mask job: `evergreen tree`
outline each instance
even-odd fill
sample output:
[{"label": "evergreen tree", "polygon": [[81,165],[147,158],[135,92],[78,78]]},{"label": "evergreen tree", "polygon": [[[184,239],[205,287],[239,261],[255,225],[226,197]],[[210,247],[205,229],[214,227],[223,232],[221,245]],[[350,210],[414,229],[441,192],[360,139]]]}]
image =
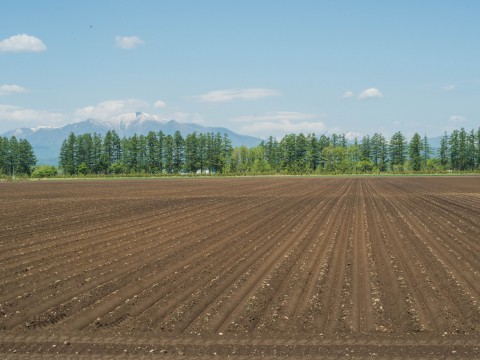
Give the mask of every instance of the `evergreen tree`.
[{"label": "evergreen tree", "polygon": [[450,159],[451,165],[454,170],[466,170],[468,165],[468,153],[467,138],[467,134],[464,128],[461,128],[461,130],[454,130],[451,134],[449,143],[450,147]]},{"label": "evergreen tree", "polygon": [[480,127],[479,127],[476,133],[476,168],[479,169],[480,169]]},{"label": "evergreen tree", "polygon": [[158,138],[156,132],[150,131],[146,137],[146,148],[147,154],[146,165],[146,169],[148,173],[155,173],[159,172],[159,164],[160,162],[158,157],[159,153],[158,148]]},{"label": "evergreen tree", "polygon": [[467,146],[466,163],[466,169],[470,170],[470,171],[475,169],[476,165],[476,141],[475,134],[474,130],[471,130],[471,132],[467,134],[467,141],[466,148]]},{"label": "evergreen tree", "polygon": [[102,157],[102,163],[104,167],[104,171],[107,172],[110,166],[115,162],[113,159],[114,158],[113,141],[112,133],[111,131],[107,131],[103,142]]},{"label": "evergreen tree", "polygon": [[315,135],[316,134],[312,134],[307,137],[308,145],[308,157],[309,161],[308,168],[312,171],[316,171],[316,170],[320,164],[320,154],[318,141]]},{"label": "evergreen tree", "polygon": [[335,148],[335,147],[340,146],[340,138],[337,134],[333,133],[335,134],[332,134],[331,139],[331,143],[330,141],[331,146]]},{"label": "evergreen tree", "polygon": [[15,136],[13,136],[9,139],[8,143],[7,154],[7,165],[8,173],[9,175],[13,175],[20,174],[20,168],[19,170],[20,165],[19,158],[19,145],[18,141]]},{"label": "evergreen tree", "polygon": [[279,145],[281,156],[281,166],[285,171],[294,173],[297,171],[296,166],[296,134],[288,134],[280,141]]},{"label": "evergreen tree", "polygon": [[303,133],[301,133],[296,136],[295,145],[295,171],[299,173],[304,173],[307,171],[310,161],[308,157],[309,153],[308,149],[309,143],[307,139]]},{"label": "evergreen tree", "polygon": [[8,139],[5,137],[0,137],[0,175],[5,173],[5,175],[9,173],[7,162],[8,156]]},{"label": "evergreen tree", "polygon": [[210,173],[214,172],[215,168],[215,150],[216,146],[215,145],[214,134],[212,133],[207,133],[206,136],[206,165],[209,172]]},{"label": "evergreen tree", "polygon": [[222,150],[221,148],[222,154],[222,167],[221,171],[223,172],[228,171],[228,170],[230,166],[229,160],[230,160],[233,149],[232,147],[232,143],[228,136],[229,135],[225,133],[222,140]]},{"label": "evergreen tree", "polygon": [[32,172],[33,167],[36,164],[37,160],[32,147],[30,143],[26,139],[21,139],[18,143],[18,174],[24,174],[30,176]]},{"label": "evergreen tree", "polygon": [[127,172],[134,173],[138,171],[139,147],[139,138],[135,133],[132,137],[128,138],[124,137],[122,140],[122,151],[123,161],[122,161],[126,168]]},{"label": "evergreen tree", "polygon": [[381,171],[386,171],[387,157],[388,154],[387,149],[387,144],[385,138],[379,133],[375,133],[372,137],[370,141],[371,146],[370,157],[371,155],[371,160],[377,168]]},{"label": "evergreen tree", "polygon": [[450,152],[449,150],[450,158],[450,163],[453,170],[461,170],[460,153],[460,140],[459,133],[461,133],[457,130],[454,130],[451,134],[449,138],[449,144]]},{"label": "evergreen tree", "polygon": [[369,135],[367,135],[363,137],[361,143],[361,148],[362,156],[364,161],[370,161],[371,159],[371,144]]},{"label": "evergreen tree", "polygon": [[398,130],[391,138],[389,146],[390,159],[391,163],[392,171],[397,169],[402,170],[405,163],[406,149],[406,142],[405,138],[402,133]]},{"label": "evergreen tree", "polygon": [[92,141],[92,152],[91,157],[92,169],[93,173],[97,174],[106,173],[106,165],[105,158],[103,155],[103,140],[101,134],[94,133]]},{"label": "evergreen tree", "polygon": [[207,169],[207,157],[208,153],[207,148],[207,137],[204,133],[200,133],[198,139],[197,160],[198,162],[196,166],[198,170],[202,173],[204,173]]},{"label": "evergreen tree", "polygon": [[36,164],[36,157],[30,143],[24,139],[17,140],[17,139],[14,135],[9,139],[5,137],[0,137],[0,174],[5,175],[26,175],[30,176],[34,165]]},{"label": "evergreen tree", "polygon": [[179,173],[183,166],[184,160],[184,140],[180,132],[176,131],[173,137],[173,170],[175,173]]},{"label": "evergreen tree", "polygon": [[170,134],[165,137],[165,168],[167,173],[169,174],[173,173],[174,167],[174,162],[173,164],[174,158],[174,144],[173,138]]},{"label": "evergreen tree", "polygon": [[223,164],[222,159],[223,155],[222,148],[222,138],[221,134],[217,132],[213,137],[212,139],[213,143],[213,169],[215,173],[221,173],[223,169]]},{"label": "evergreen tree", "polygon": [[423,139],[422,148],[422,156],[423,160],[422,165],[423,169],[426,169],[429,158],[430,158],[431,150],[426,134],[425,134]]},{"label": "evergreen tree", "polygon": [[147,148],[146,139],[144,135],[140,135],[139,137],[138,135],[137,150],[137,164],[136,171],[137,173],[144,172],[148,172],[148,165]]},{"label": "evergreen tree", "polygon": [[462,170],[467,170],[468,160],[467,137],[467,133],[464,128],[460,129],[458,142],[459,140],[459,169]]},{"label": "evergreen tree", "polygon": [[440,163],[443,168],[446,169],[448,165],[449,159],[449,138],[447,132],[445,132],[444,135],[441,140],[440,145],[439,152],[438,154]]},{"label": "evergreen tree", "polygon": [[319,161],[319,166],[323,168],[325,165],[325,159],[323,159],[322,154],[324,149],[330,146],[330,139],[329,137],[325,135],[321,135],[318,141],[318,145]]},{"label": "evergreen tree", "polygon": [[277,169],[278,160],[279,156],[278,151],[278,143],[274,137],[270,136],[266,142],[262,142],[262,146],[264,147],[265,158],[266,160],[269,164],[271,168]]},{"label": "evergreen tree", "polygon": [[121,140],[118,134],[113,130],[111,131],[112,141],[113,155],[112,159],[112,163],[117,163],[121,162],[122,156],[122,147]]},{"label": "evergreen tree", "polygon": [[187,135],[185,139],[185,147],[184,145],[185,153],[185,170],[188,172],[196,173],[197,170],[199,170],[198,165],[199,160],[198,159],[198,138],[195,132]]},{"label": "evergreen tree", "polygon": [[72,131],[62,144],[60,152],[60,158],[59,165],[63,170],[64,174],[69,175],[76,174],[77,166],[77,161],[76,157],[77,149],[77,139],[74,133]]},{"label": "evergreen tree", "polygon": [[[91,172],[92,166],[92,154],[93,142],[91,133],[88,133],[77,136],[76,141],[76,151],[75,164],[77,168],[80,164],[84,164],[87,170],[81,170],[84,172]],[[82,165],[82,169],[84,168]]]},{"label": "evergreen tree", "polygon": [[409,147],[409,157],[411,169],[415,171],[420,171],[422,166],[422,158],[421,153],[423,149],[421,136],[417,133],[415,133],[410,142]]},{"label": "evergreen tree", "polygon": [[120,138],[117,133],[113,130],[106,132],[102,147],[102,164],[105,172],[112,172],[117,174],[123,172],[122,151],[122,142]]},{"label": "evergreen tree", "polygon": [[159,131],[158,136],[158,141],[157,152],[158,150],[157,158],[159,163],[158,164],[158,168],[160,173],[162,173],[165,169],[165,134],[161,131]]}]

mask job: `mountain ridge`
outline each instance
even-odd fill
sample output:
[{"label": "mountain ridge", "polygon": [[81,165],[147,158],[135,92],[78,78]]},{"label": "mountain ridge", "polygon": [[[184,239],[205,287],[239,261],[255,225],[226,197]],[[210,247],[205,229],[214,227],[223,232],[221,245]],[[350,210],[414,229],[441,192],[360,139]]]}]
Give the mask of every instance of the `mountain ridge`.
[{"label": "mountain ridge", "polygon": [[70,123],[60,127],[40,126],[32,128],[20,128],[5,132],[2,136],[10,137],[14,136],[20,139],[25,139],[29,141],[38,159],[37,164],[41,164],[58,165],[58,157],[61,145],[71,132],[77,135],[87,133],[96,133],[104,136],[108,131],[115,130],[120,137],[129,137],[135,134],[140,135],[146,135],[151,131],[157,132],[161,131],[168,135],[172,135],[178,130],[184,137],[188,134],[195,132],[200,133],[216,133],[227,134],[232,142],[233,146],[245,146],[250,147],[258,145],[262,140],[251,136],[238,134],[226,128],[220,127],[207,127],[193,123],[187,123],[179,122],[174,119],[168,120],[156,115],[152,115],[141,112],[128,113],[105,119],[99,119],[89,118],[80,122]]}]

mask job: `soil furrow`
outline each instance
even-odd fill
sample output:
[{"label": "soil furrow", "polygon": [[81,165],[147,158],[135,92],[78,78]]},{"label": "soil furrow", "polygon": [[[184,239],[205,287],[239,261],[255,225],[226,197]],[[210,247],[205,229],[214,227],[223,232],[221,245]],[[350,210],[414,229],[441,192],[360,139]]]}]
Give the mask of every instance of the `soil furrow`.
[{"label": "soil furrow", "polygon": [[371,358],[479,358],[480,325],[480,221],[480,176],[430,177],[426,176],[286,177],[258,177],[178,179],[5,182],[0,184],[0,355],[4,358],[126,358],[177,357],[292,358],[340,357]]}]

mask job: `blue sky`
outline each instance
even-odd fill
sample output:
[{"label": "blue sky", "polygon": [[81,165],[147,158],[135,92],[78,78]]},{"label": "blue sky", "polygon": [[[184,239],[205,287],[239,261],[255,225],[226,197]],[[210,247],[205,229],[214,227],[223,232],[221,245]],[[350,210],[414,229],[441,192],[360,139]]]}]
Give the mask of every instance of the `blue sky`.
[{"label": "blue sky", "polygon": [[294,132],[314,133],[337,132],[362,135],[381,131],[387,137],[400,130],[409,137],[415,132],[435,136],[462,126],[468,129],[480,127],[480,2],[475,0],[398,1],[214,0],[131,1],[3,0],[0,13],[0,133],[17,127],[47,125],[58,126],[91,117],[105,118],[127,112],[140,111],[186,122],[195,122],[207,126],[224,126],[240,133],[263,137]]}]

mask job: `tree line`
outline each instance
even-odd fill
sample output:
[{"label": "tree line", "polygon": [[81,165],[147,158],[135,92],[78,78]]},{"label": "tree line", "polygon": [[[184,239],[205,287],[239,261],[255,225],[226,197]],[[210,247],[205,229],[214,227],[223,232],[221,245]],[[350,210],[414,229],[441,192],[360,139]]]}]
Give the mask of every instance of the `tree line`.
[{"label": "tree line", "polygon": [[416,132],[409,141],[399,130],[388,140],[380,133],[376,133],[372,136],[366,134],[359,142],[357,138],[350,145],[343,134],[323,135],[318,138],[313,134],[306,135],[300,134],[287,135],[279,141],[272,137],[262,143],[255,159],[249,160],[253,168],[261,169],[265,172],[308,173],[374,173],[391,172],[395,173],[418,172],[473,171],[480,170],[480,128],[476,131],[472,130],[468,132],[463,128],[449,134],[445,132],[438,149],[433,149],[429,143],[426,135],[422,137]]},{"label": "tree line", "polygon": [[0,137],[0,175],[14,176],[17,175],[25,175],[30,176],[32,172],[33,166],[35,166],[37,160],[31,145],[27,140],[23,139],[18,140],[14,135],[9,139],[6,137]]},{"label": "tree line", "polygon": [[83,174],[169,174],[192,173],[243,174],[303,174],[378,173],[387,172],[398,173],[419,172],[480,171],[480,129],[468,132],[463,128],[449,133],[444,133],[439,149],[432,149],[427,138],[416,133],[409,140],[400,132],[396,132],[389,140],[379,133],[368,135],[349,143],[344,134],[322,135],[318,137],[314,134],[289,134],[279,140],[272,136],[255,147],[249,148],[242,146],[233,148],[227,135],[209,133],[205,134],[192,133],[183,137],[178,131],[173,135],[166,135],[162,132],[120,138],[115,131],[110,131],[103,137],[98,134],[71,135],[62,143],[59,165],[66,175]]},{"label": "tree line", "polygon": [[152,131],[145,135],[134,135],[130,137],[120,138],[113,129],[104,136],[89,133],[76,136],[73,132],[62,144],[59,157],[59,165],[67,175],[78,174],[130,174],[145,173],[152,174],[203,173],[228,173],[227,167],[233,150],[230,140],[226,134],[215,133],[199,134],[195,133],[189,134],[184,138],[178,130],[173,135],[166,135],[161,131],[157,133]]},{"label": "tree line", "polygon": [[[272,136],[251,149],[243,146],[233,148],[230,140],[226,134],[194,133],[183,136],[178,131],[173,135],[165,135],[162,131],[122,138],[114,131],[108,131],[105,136],[90,133],[78,135],[71,133],[61,146],[59,157],[59,166],[64,175],[111,174],[197,174],[201,173],[234,174],[306,174],[375,173],[390,172],[395,173],[465,171],[480,171],[480,129],[467,131],[463,128],[443,135],[438,148],[431,147],[426,136],[421,136],[417,133],[409,140],[400,132],[396,132],[389,140],[381,134],[367,135],[350,143],[343,134],[322,135],[318,137],[314,134],[289,134],[279,140]],[[58,173],[54,167],[34,167],[37,160],[29,141],[12,137],[0,137],[0,176],[54,176]]]}]

